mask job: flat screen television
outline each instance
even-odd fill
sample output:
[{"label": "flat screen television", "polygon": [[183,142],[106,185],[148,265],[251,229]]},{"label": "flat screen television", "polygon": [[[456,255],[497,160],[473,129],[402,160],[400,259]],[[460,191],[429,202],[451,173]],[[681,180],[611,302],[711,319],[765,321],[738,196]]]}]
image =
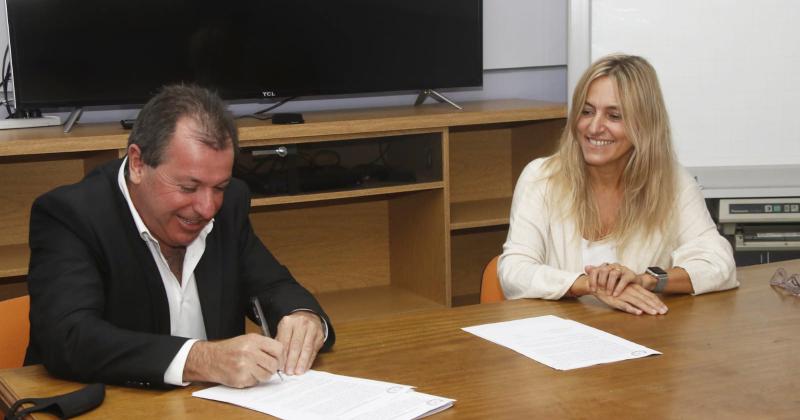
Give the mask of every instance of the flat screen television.
[{"label": "flat screen television", "polygon": [[482,0],[236,0],[220,1],[198,0],[6,0],[16,108],[73,107],[95,105],[134,105],[144,103],[161,85],[179,82],[194,83],[216,89],[224,99],[236,100],[482,86]]}]

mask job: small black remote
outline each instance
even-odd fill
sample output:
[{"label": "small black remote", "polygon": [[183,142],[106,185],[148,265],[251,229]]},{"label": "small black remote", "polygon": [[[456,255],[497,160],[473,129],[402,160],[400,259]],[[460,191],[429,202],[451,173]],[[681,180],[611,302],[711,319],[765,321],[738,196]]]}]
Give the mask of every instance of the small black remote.
[{"label": "small black remote", "polygon": [[134,119],[122,119],[124,120],[120,120],[120,122],[121,126],[125,129],[132,129],[136,120]]}]

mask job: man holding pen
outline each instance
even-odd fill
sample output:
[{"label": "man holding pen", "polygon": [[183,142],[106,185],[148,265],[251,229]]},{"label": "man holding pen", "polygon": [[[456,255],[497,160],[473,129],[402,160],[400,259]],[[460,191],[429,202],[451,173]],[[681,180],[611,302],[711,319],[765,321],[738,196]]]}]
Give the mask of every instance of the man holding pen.
[{"label": "man holding pen", "polygon": [[[313,296],[295,281],[286,268],[278,263],[255,235],[249,221],[249,193],[242,182],[232,178],[232,169],[238,146],[238,133],[232,118],[217,95],[194,86],[168,86],[147,103],[141,111],[129,139],[126,158],[100,166],[77,184],[61,187],[38,198],[33,205],[30,226],[31,257],[28,281],[31,300],[31,338],[25,364],[43,363],[52,374],[74,380],[151,387],[187,384],[194,381],[219,383],[235,387],[248,387],[264,381],[280,370],[288,374],[301,374],[311,367],[318,351],[330,348],[336,340],[329,319]],[[263,318],[274,339],[257,334],[244,334],[244,315],[255,316],[250,302],[255,296],[262,306]]]}]

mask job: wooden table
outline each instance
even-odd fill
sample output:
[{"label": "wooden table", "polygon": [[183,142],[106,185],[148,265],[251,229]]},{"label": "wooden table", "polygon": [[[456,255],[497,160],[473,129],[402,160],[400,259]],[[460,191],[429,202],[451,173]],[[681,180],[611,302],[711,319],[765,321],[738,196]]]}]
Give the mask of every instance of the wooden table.
[{"label": "wooden table", "polygon": [[[634,316],[611,310],[592,300],[554,302],[525,300],[424,311],[336,325],[338,338],[335,351],[320,356],[314,368],[337,373],[413,385],[420,391],[458,399],[454,407],[434,417],[439,419],[462,418],[490,419],[507,418],[798,418],[800,414],[800,299],[767,284],[776,267],[783,266],[791,273],[800,271],[800,260],[795,260],[739,269],[740,289],[696,297],[678,296],[666,298],[670,311],[664,316]],[[560,372],[499,346],[462,331],[461,327],[549,314],[572,319],[657,350],[664,355]],[[195,386],[167,391],[143,390],[109,386],[104,404],[84,418],[196,418],[223,419],[258,418],[261,414],[233,406],[191,397],[190,393],[203,387]],[[45,396],[74,390],[79,384],[53,379],[39,365],[0,371],[0,396],[5,404],[22,396]]]}]

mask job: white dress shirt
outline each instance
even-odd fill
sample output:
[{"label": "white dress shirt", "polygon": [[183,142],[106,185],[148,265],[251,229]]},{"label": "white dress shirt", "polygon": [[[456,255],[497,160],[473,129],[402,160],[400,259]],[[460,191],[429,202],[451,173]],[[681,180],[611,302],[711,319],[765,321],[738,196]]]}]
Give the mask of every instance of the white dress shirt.
[{"label": "white dress shirt", "polygon": [[604,263],[609,263],[609,264],[618,262],[615,243],[609,240],[597,241],[589,241],[582,237],[581,244],[582,265],[600,266]]},{"label": "white dress shirt", "polygon": [[120,168],[118,176],[118,184],[126,200],[140,235],[150,251],[157,266],[166,291],[169,306],[171,335],[190,338],[181,348],[168,367],[164,375],[164,382],[173,385],[188,385],[183,379],[184,367],[190,350],[194,343],[207,338],[202,314],[202,310],[198,294],[194,271],[205,250],[205,239],[213,228],[214,223],[213,219],[202,229],[198,236],[187,246],[183,263],[182,278],[179,282],[171,270],[161,250],[157,239],[153,237],[149,230],[142,220],[131,200],[124,175],[124,169],[128,163],[126,157]]}]

